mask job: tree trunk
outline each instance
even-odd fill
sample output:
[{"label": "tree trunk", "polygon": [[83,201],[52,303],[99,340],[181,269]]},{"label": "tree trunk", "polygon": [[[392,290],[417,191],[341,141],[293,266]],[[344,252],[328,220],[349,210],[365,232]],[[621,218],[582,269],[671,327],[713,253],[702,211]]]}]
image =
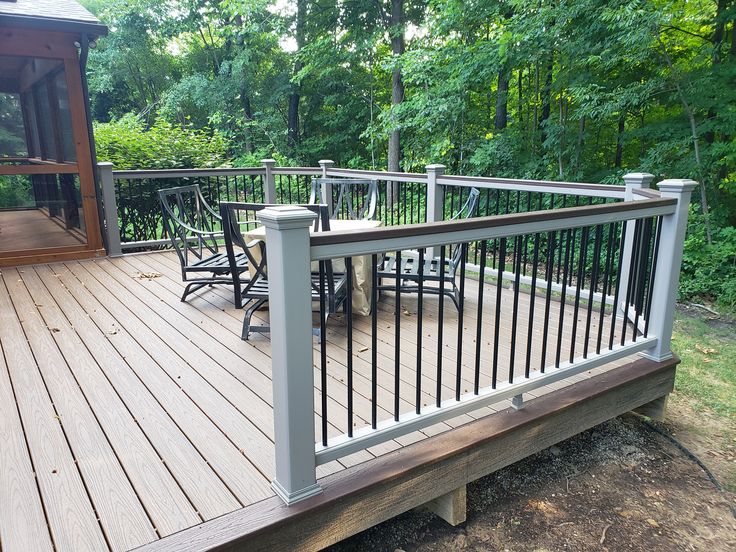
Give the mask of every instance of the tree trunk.
[{"label": "tree trunk", "polygon": [[617,168],[621,168],[622,164],[623,146],[623,134],[625,130],[625,122],[626,112],[622,112],[618,120],[618,128],[616,149],[614,166]]},{"label": "tree trunk", "polygon": [[253,119],[251,103],[250,98],[246,90],[241,90],[241,100],[244,113],[244,117],[247,125],[244,133],[245,143],[245,149],[247,153],[254,153],[254,146],[252,137],[253,133],[252,129],[250,125]]},{"label": "tree trunk", "polygon": [[545,127],[551,112],[551,93],[553,78],[553,73],[554,57],[551,53],[546,68],[545,82],[541,92],[542,99],[541,100],[542,105],[541,112],[541,116],[539,122],[539,129],[541,132],[541,142],[543,145],[547,138]]},{"label": "tree trunk", "polygon": [[[292,86],[292,92],[289,97],[287,121],[287,144],[289,148],[293,153],[299,142],[299,117],[300,85],[295,83]],[[296,32],[297,52],[297,57],[304,45],[305,37],[306,0],[297,0]],[[302,70],[302,62],[297,58],[294,67],[294,77]]]},{"label": "tree trunk", "polygon": [[[393,56],[403,55],[405,49],[403,0],[391,0],[390,30],[389,31]],[[397,173],[400,169],[401,152],[400,139],[400,133],[399,129],[393,129],[389,135],[388,154],[388,171]],[[404,96],[404,87],[400,68],[395,68],[392,73],[392,108],[403,102]],[[387,191],[387,203],[392,204],[399,200],[399,182],[392,182]]]},{"label": "tree trunk", "polygon": [[506,128],[508,120],[508,99],[509,79],[505,73],[505,69],[502,68],[498,74],[498,86],[496,104],[496,108],[494,126],[496,130],[502,130]]},{"label": "tree trunk", "polygon": [[[726,10],[727,0],[717,0],[717,9],[715,17],[715,25],[713,37],[713,44],[712,67],[721,63],[721,48],[723,44],[725,36],[725,19],[722,14]],[[706,131],[703,137],[707,145],[712,145],[715,139],[715,135],[713,131]],[[714,120],[717,116],[717,112],[712,106],[708,110],[707,119]]]}]

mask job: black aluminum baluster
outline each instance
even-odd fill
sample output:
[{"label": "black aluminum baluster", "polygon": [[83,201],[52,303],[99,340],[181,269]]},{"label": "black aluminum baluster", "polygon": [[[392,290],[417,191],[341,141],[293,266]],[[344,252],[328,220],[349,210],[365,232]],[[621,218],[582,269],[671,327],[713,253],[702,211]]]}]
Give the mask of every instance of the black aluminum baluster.
[{"label": "black aluminum baluster", "polygon": [[573,321],[571,333],[570,363],[574,362],[574,355],[576,344],[578,319],[581,291],[585,284],[585,275],[587,255],[589,227],[584,227],[581,231],[580,252],[578,262],[577,281],[574,304]]},{"label": "black aluminum baluster", "polygon": [[[438,408],[441,404],[442,370],[443,353],[444,307],[444,279],[440,278],[439,283],[438,328],[437,366],[436,391],[436,405]],[[446,256],[446,245],[440,246],[440,254],[439,263],[437,267],[437,274],[440,275],[443,273]]]},{"label": "black aluminum baluster", "polygon": [[509,366],[509,383],[513,383],[515,358],[516,356],[516,343],[517,335],[518,315],[521,268],[523,236],[519,235],[514,240],[514,287],[511,336]]},{"label": "black aluminum baluster", "polygon": [[416,414],[421,414],[421,399],[422,375],[421,370],[423,345],[422,347],[423,335],[423,313],[424,275],[424,267],[425,249],[420,247],[418,260],[419,264],[418,271],[419,279],[418,283],[417,328],[417,346],[416,389]]},{"label": "black aluminum baluster", "polygon": [[570,259],[571,253],[571,245],[572,235],[576,230],[570,229],[566,231],[565,250],[562,277],[562,287],[560,301],[560,309],[558,326],[557,339],[555,362],[555,367],[559,369],[561,356],[562,338],[564,327],[564,318],[566,301],[567,285]]},{"label": "black aluminum baluster", "polygon": [[395,290],[395,330],[394,363],[394,417],[395,421],[399,421],[400,385],[400,352],[401,338],[400,334],[401,318],[401,276],[402,272],[401,259],[401,251],[396,251],[396,267]]},{"label": "black aluminum baluster", "polygon": [[371,345],[372,349],[371,354],[371,425],[374,430],[377,426],[377,335],[378,305],[378,282],[377,273],[378,265],[377,254],[371,255],[372,271],[371,306]]},{"label": "black aluminum baluster", "polygon": [[348,436],[353,437],[353,361],[353,333],[352,310],[352,293],[353,289],[352,276],[352,257],[345,258],[345,268],[347,276],[346,283],[347,289],[345,303],[345,312],[347,320],[347,414]]},{"label": "black aluminum baluster", "polygon": [[550,323],[550,317],[551,295],[554,278],[554,256],[556,244],[556,232],[552,231],[548,233],[548,256],[546,264],[546,283],[547,287],[545,297],[545,308],[542,343],[540,370],[544,374],[546,365],[546,359],[547,345]]},{"label": "black aluminum baluster", "polygon": [[530,295],[530,302],[528,326],[527,337],[527,343],[525,365],[525,377],[529,379],[531,365],[532,343],[533,331],[534,313],[536,294],[536,289],[538,272],[539,246],[540,236],[538,232],[534,236],[533,244],[532,277]]},{"label": "black aluminum baluster", "polygon": [[609,228],[606,251],[606,258],[604,266],[604,276],[602,284],[602,293],[599,318],[596,346],[596,354],[600,354],[603,334],[603,329],[604,325],[606,304],[609,281],[612,277],[611,272],[612,268],[614,244],[615,230],[617,223],[610,223]]},{"label": "black aluminum baluster", "polygon": [[604,226],[597,224],[594,237],[595,241],[593,252],[593,262],[590,279],[591,280],[589,290],[584,341],[583,358],[587,358],[589,347],[589,342],[592,319],[594,296],[597,290],[599,271],[599,259],[601,252],[602,231]]},{"label": "black aluminum baluster", "polygon": [[325,261],[319,261],[319,281],[320,325],[320,354],[321,376],[321,408],[322,442],[323,446],[327,446],[327,396],[327,364],[326,341],[326,316],[325,293],[326,286],[325,277]]},{"label": "black aluminum baluster", "polygon": [[615,327],[619,306],[620,283],[623,263],[624,262],[623,255],[624,247],[626,236],[628,221],[623,221],[622,224],[621,237],[618,248],[618,262],[614,295],[609,340],[609,349],[613,349],[613,347],[615,336]]},{"label": "black aluminum baluster", "polygon": [[505,269],[506,243],[506,237],[500,238],[500,246],[497,277],[496,304],[494,327],[494,341],[493,354],[492,377],[492,388],[495,389],[497,384],[499,348],[500,332],[501,302],[503,283],[503,272]]},{"label": "black aluminum baluster", "polygon": [[467,243],[463,243],[458,247],[461,247],[460,268],[459,302],[458,313],[457,355],[456,384],[456,400],[460,401],[461,387],[462,355],[462,349],[464,330],[463,326],[464,320],[464,304],[467,248]]},{"label": "black aluminum baluster", "polygon": [[483,302],[485,283],[485,276],[487,245],[487,239],[481,242],[479,280],[478,301],[476,336],[475,359],[474,388],[474,392],[477,396],[479,392],[481,353],[482,332]]},{"label": "black aluminum baluster", "polygon": [[[641,218],[635,222],[633,245],[631,257],[629,266],[630,266],[628,278],[623,316],[621,340],[620,344],[623,346],[625,343],[625,337],[628,329],[629,311],[633,297],[633,289],[635,280],[637,277],[637,273],[641,235],[642,231],[641,224]],[[634,329],[634,336],[636,333],[636,329]]]}]

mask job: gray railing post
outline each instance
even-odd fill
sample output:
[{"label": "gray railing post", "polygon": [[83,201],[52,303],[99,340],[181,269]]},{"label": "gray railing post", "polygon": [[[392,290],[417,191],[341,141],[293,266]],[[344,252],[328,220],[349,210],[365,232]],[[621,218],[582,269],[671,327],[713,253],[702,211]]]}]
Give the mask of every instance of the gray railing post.
[{"label": "gray railing post", "polygon": [[118,215],[118,211],[115,190],[115,185],[113,173],[113,164],[109,162],[101,162],[97,164],[99,175],[100,184],[102,191],[102,198],[104,210],[104,229],[107,235],[108,253],[112,257],[122,256],[121,240]]},{"label": "gray railing post", "polygon": [[[632,254],[634,242],[634,235],[635,221],[629,221],[625,223],[626,225],[626,231],[625,240],[620,255],[621,271],[618,286],[619,291],[618,295],[619,299],[619,304],[615,306],[618,310],[619,314],[623,313],[625,304],[632,259]],[[654,179],[654,175],[647,173],[630,173],[623,176],[624,181],[626,185],[625,197],[625,201],[633,201],[640,198],[633,193],[635,189],[649,188],[651,183]]]},{"label": "gray railing post", "polygon": [[[323,204],[328,205],[330,215],[332,215],[332,184],[326,184],[321,187],[321,197],[320,202]],[[327,171],[333,167],[335,163],[331,160],[320,160],[319,164],[322,169],[322,178],[328,178]]]},{"label": "gray railing post", "polygon": [[264,195],[265,203],[269,204],[273,204],[277,203],[276,187],[275,182],[275,177],[273,171],[276,165],[276,160],[272,159],[262,159],[261,162],[265,169],[264,184]]},{"label": "gray railing post", "polygon": [[662,197],[678,199],[675,213],[661,217],[662,225],[657,256],[658,264],[653,285],[649,321],[649,332],[657,338],[656,345],[640,354],[658,362],[672,357],[671,340],[685,236],[687,227],[688,213],[692,190],[698,185],[696,181],[671,179],[660,182],[658,187]]},{"label": "gray railing post", "polygon": [[[425,167],[428,176],[427,183],[426,219],[427,223],[440,221],[444,219],[444,188],[437,183],[437,178],[443,174],[446,167],[441,164],[432,164]],[[433,247],[428,252],[431,259],[439,255],[439,248]]]},{"label": "gray railing post", "polygon": [[269,283],[269,310],[271,333],[272,371],[276,472],[272,487],[281,499],[289,505],[322,492],[316,480],[313,359],[309,229],[317,215],[302,207],[282,205],[261,210],[258,219],[266,228],[268,277]]}]

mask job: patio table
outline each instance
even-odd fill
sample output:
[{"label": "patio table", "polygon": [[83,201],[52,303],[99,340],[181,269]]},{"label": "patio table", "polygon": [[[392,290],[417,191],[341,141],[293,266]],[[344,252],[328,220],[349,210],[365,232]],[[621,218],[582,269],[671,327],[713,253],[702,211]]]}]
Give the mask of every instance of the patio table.
[{"label": "patio table", "polygon": [[[365,316],[370,315],[371,295],[371,255],[352,257],[352,307],[353,313]],[[330,231],[368,230],[381,226],[382,222],[377,220],[356,220],[330,219]],[[266,242],[266,237],[265,227],[259,226],[243,232],[247,243],[256,240]],[[334,272],[345,272],[345,266],[343,257],[332,260]],[[250,251],[256,261],[261,262],[261,251],[259,247],[252,247]],[[312,271],[318,270],[317,262],[313,262]],[[310,234],[315,232],[311,228]],[[251,276],[254,271],[251,267]]]}]

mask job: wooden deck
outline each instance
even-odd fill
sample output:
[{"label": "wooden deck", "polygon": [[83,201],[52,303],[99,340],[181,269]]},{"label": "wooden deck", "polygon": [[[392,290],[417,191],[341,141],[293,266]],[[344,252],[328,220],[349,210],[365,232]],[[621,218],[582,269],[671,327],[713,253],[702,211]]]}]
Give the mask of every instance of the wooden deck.
[{"label": "wooden deck", "polygon": [[[270,482],[274,475],[270,342],[267,336],[255,336],[247,343],[240,339],[243,312],[234,309],[229,290],[213,288],[180,303],[182,287],[177,260],[171,253],[152,253],[94,260],[2,269],[0,288],[0,505],[0,549],[4,552],[32,550],[87,551],[132,549],[264,500],[273,501]],[[509,403],[501,403],[352,455],[318,468],[318,477],[326,477],[506,408]],[[345,325],[338,315],[329,320],[329,428],[332,435],[345,431],[347,390],[344,383]],[[390,293],[385,295],[380,313],[379,378],[379,418],[389,418],[393,403],[393,305]],[[369,318],[355,317],[355,420],[358,427],[369,420]],[[413,408],[416,355],[416,298],[405,297],[402,324],[402,411]],[[437,297],[425,299],[424,354],[423,389],[433,391],[436,360]],[[463,346],[464,386],[471,386],[477,306],[473,298],[478,290],[468,285]],[[484,358],[480,368],[485,385],[489,382],[495,287],[486,283],[484,307]],[[450,307],[445,318],[445,366],[456,365],[457,313]],[[443,398],[454,394],[454,370],[445,369]],[[503,315],[511,313],[511,293],[503,294]],[[528,313],[529,295],[521,293],[519,312]],[[526,330],[517,343],[516,351],[526,350]],[[516,353],[517,370],[522,374],[524,354]],[[505,345],[500,352],[506,366],[511,351]],[[534,326],[533,341],[541,335],[542,321]],[[554,388],[591,377],[588,372]],[[510,329],[511,323],[503,325],[502,344]],[[520,328],[526,328],[526,314],[519,318]],[[548,387],[530,395],[541,395],[553,389]],[[571,314],[564,325],[569,336]]]},{"label": "wooden deck", "polygon": [[63,227],[62,223],[50,218],[42,211],[35,209],[7,211],[0,211],[0,253],[12,251],[26,251],[54,247],[78,246],[86,243],[81,233],[77,230],[70,232]]}]

